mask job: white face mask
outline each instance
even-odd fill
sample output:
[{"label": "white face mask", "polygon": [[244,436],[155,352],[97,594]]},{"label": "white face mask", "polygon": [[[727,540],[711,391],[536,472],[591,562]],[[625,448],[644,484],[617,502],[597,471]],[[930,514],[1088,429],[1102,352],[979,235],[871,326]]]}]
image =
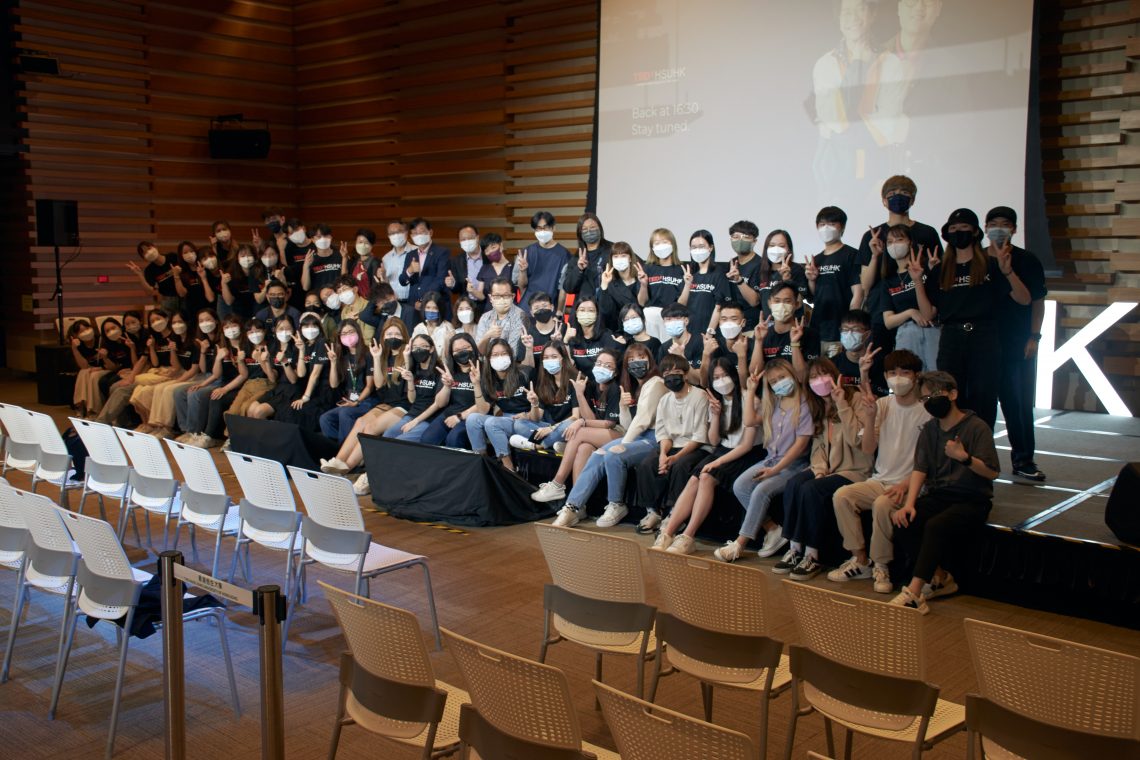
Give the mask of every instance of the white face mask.
[{"label": "white face mask", "polygon": [[460,240],[460,247],[465,253],[470,254],[474,252],[478,247],[478,241],[474,239]]},{"label": "white face mask", "polygon": [[168,324],[167,320],[163,319],[157,319],[151,322],[151,328],[154,332],[159,333],[163,332],[166,328]]},{"label": "white face mask", "polygon": [[897,261],[906,257],[910,252],[910,244],[903,242],[897,242],[887,244],[887,251],[891,258]]},{"label": "white face mask", "polygon": [[122,336],[122,331],[116,328],[112,328],[107,330],[105,334],[106,339],[110,341],[115,341],[119,340]]},{"label": "white face mask", "polygon": [[356,294],[351,290],[346,290],[338,293],[337,298],[340,304],[347,306],[353,304],[356,299]]},{"label": "white face mask", "polygon": [[412,238],[414,244],[418,247],[422,247],[428,245],[431,241],[431,234],[415,234]]},{"label": "white face mask", "polygon": [[322,250],[327,250],[331,248],[332,242],[331,237],[319,237],[314,239],[314,243],[317,249]]},{"label": "white face mask", "polygon": [[304,229],[300,229],[293,232],[289,235],[289,240],[296,245],[302,245],[306,239],[306,232]]},{"label": "white face mask", "polygon": [[722,321],[719,325],[719,330],[723,337],[730,340],[739,336],[743,329],[740,323],[733,321]]},{"label": "white face mask", "polygon": [[357,242],[355,248],[358,255],[363,256],[370,254],[373,248],[372,244],[365,242]]},{"label": "white face mask", "polygon": [[672,244],[668,243],[659,243],[652,246],[652,252],[660,259],[665,259],[672,255],[674,248]]},{"label": "white face mask", "polygon": [[258,332],[250,332],[247,336],[251,344],[258,345],[262,343],[264,339],[264,333]]},{"label": "white face mask", "polygon": [[317,338],[320,333],[319,327],[315,326],[306,326],[301,328],[301,335],[307,340],[313,340]]},{"label": "white face mask", "polygon": [[787,253],[787,248],[780,246],[769,246],[766,250],[766,255],[771,263],[781,263],[786,255]]},{"label": "white face mask", "polygon": [[507,370],[511,365],[511,359],[509,356],[499,355],[490,357],[490,364],[493,370],[501,372]]},{"label": "white face mask", "polygon": [[690,248],[690,254],[691,258],[694,262],[701,263],[705,262],[711,254],[711,250],[704,248]]},{"label": "white face mask", "polygon": [[155,249],[148,249],[144,254],[144,259],[148,262],[154,263],[159,257],[159,252]]},{"label": "white face mask", "polygon": [[191,265],[197,262],[197,253],[193,251],[188,251],[183,254],[184,261]]},{"label": "white face mask", "polygon": [[184,335],[187,331],[187,325],[184,323],[176,323],[171,326],[172,332],[176,335]]},{"label": "white face mask", "polygon": [[829,244],[839,239],[840,237],[840,232],[838,227],[834,225],[829,224],[818,227],[818,233],[822,242],[825,244]]},{"label": "white face mask", "polygon": [[95,333],[93,329],[86,329],[78,333],[78,338],[82,341],[90,341],[94,339]]},{"label": "white face mask", "polygon": [[885,380],[891,392],[896,395],[905,395],[912,390],[914,383],[912,379],[905,377],[892,377]]},{"label": "white face mask", "polygon": [[277,265],[277,258],[273,257],[265,256],[267,257],[262,257],[261,261],[263,265],[266,269],[271,269]]},{"label": "white face mask", "polygon": [[622,256],[620,257],[611,258],[611,262],[614,269],[619,272],[623,272],[628,270],[630,265],[630,257]]},{"label": "white face mask", "polygon": [[231,326],[224,329],[223,333],[226,338],[233,340],[237,339],[240,335],[241,331],[240,327],[235,326]]},{"label": "white face mask", "polygon": [[292,340],[293,333],[289,331],[277,331],[275,335],[279,343],[285,343]]},{"label": "white face mask", "polygon": [[217,259],[212,257],[203,260],[202,264],[203,268],[209,271],[216,269],[217,265]]},{"label": "white face mask", "polygon": [[733,380],[728,377],[714,378],[712,385],[714,389],[723,396],[729,395],[733,390],[735,386]]},{"label": "white face mask", "polygon": [[328,309],[332,310],[339,309],[341,305],[339,297],[335,292],[325,299],[325,304]]},{"label": "white face mask", "polygon": [[240,257],[238,261],[240,267],[244,270],[250,269],[253,265],[254,261],[253,257]]},{"label": "white face mask", "polygon": [[231,232],[227,230],[220,230],[215,233],[215,237],[218,242],[225,243],[229,242],[231,238]]},{"label": "white face mask", "polygon": [[199,322],[199,328],[203,334],[209,334],[213,332],[216,328],[216,323],[207,321],[208,322]]},{"label": "white face mask", "polygon": [[794,308],[791,304],[783,303],[770,303],[770,310],[771,314],[776,321],[783,322],[791,318],[794,312]]},{"label": "white face mask", "polygon": [[458,320],[463,324],[468,324],[472,323],[473,319],[473,312],[468,309],[462,309],[457,312]]},{"label": "white face mask", "polygon": [[535,236],[539,243],[544,245],[550,242],[553,238],[553,231],[549,230],[535,230]]},{"label": "white face mask", "polygon": [[407,243],[407,233],[395,233],[388,236],[391,245],[395,248],[401,248]]}]

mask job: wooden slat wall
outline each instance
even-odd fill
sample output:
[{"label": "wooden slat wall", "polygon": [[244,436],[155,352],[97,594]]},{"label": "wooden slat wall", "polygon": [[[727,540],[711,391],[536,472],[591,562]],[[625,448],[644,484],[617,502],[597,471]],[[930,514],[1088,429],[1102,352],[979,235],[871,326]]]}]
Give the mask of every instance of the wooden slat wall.
[{"label": "wooden slat wall", "polygon": [[[1060,302],[1058,344],[1088,322],[1109,304],[1118,301],[1140,301],[1140,152],[1134,140],[1140,129],[1140,75],[1135,70],[1140,48],[1135,37],[1140,18],[1140,3],[1135,0],[1064,0],[1043,4],[1041,80],[1042,147],[1047,205],[1057,263],[1063,269],[1061,276],[1049,283],[1052,298]],[[1091,352],[1134,414],[1140,413],[1140,309],[1089,345]],[[1054,408],[1103,410],[1079,373],[1070,364],[1055,376]]]}]

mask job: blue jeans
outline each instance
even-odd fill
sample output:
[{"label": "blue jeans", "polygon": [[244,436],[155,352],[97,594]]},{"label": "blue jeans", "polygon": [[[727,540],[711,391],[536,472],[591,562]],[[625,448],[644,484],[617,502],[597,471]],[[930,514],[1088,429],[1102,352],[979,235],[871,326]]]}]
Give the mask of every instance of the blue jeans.
[{"label": "blue jeans", "polygon": [[424,433],[429,427],[430,421],[422,421],[413,427],[412,430],[406,433],[402,432],[403,426],[415,419],[410,415],[405,415],[394,425],[385,432],[383,437],[388,438],[392,438],[405,441],[421,442]]},{"label": "blue jeans", "polygon": [[776,474],[761,481],[753,481],[753,475],[760,470],[777,464],[778,460],[765,460],[744,471],[733,484],[733,492],[746,511],[745,517],[739,535],[755,539],[767,515],[772,497],[782,493],[790,480],[809,466],[806,458],[798,461]]},{"label": "blue jeans", "polygon": [[467,417],[466,424],[467,433],[470,439],[472,450],[478,453],[484,453],[489,439],[497,457],[501,458],[510,455],[509,438],[512,433],[515,421],[512,416],[495,417],[490,415],[475,413]]},{"label": "blue jeans", "polygon": [[210,393],[220,385],[220,379],[204,386],[191,394],[188,386],[176,389],[173,394],[178,428],[184,432],[201,432],[205,424],[203,420],[199,425],[199,417],[202,413],[203,403],[208,404]]},{"label": "blue jeans", "polygon": [[895,334],[895,350],[910,350],[922,360],[924,370],[931,371],[937,368],[937,362],[941,333],[941,328],[934,326],[925,328],[912,321],[907,321],[898,327]]},{"label": "blue jeans", "polygon": [[624,503],[624,498],[627,472],[634,467],[650,453],[657,451],[657,443],[654,431],[648,431],[631,443],[623,443],[621,438],[613,440],[594,452],[574,484],[567,498],[566,504],[579,508],[583,507],[604,475],[607,480],[607,493],[609,502]]},{"label": "blue jeans", "polygon": [[321,432],[327,437],[342,443],[350,432],[356,420],[370,411],[375,404],[370,397],[353,406],[338,406],[328,410],[320,416],[319,421]]},{"label": "blue jeans", "polygon": [[464,422],[460,421],[454,428],[448,428],[444,422],[445,416],[441,414],[432,420],[420,438],[420,443],[434,445],[444,445],[451,448],[459,448],[470,449],[470,443]]},{"label": "blue jeans", "polygon": [[[573,417],[554,425],[554,429],[537,443],[544,448],[552,450],[556,443],[565,442],[565,432],[574,421]],[[551,426],[551,423],[545,421],[535,422],[524,419],[514,421],[513,434],[529,439],[533,432],[542,428]]]}]

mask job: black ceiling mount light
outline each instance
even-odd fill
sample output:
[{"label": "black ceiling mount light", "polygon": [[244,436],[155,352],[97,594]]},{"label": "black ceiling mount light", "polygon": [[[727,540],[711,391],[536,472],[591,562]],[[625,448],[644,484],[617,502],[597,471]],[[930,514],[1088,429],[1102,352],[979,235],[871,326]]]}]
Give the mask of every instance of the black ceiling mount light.
[{"label": "black ceiling mount light", "polygon": [[263,120],[246,121],[242,113],[215,116],[210,120],[209,139],[209,149],[210,157],[216,159],[265,159],[268,155],[271,144],[271,139],[267,121]]}]

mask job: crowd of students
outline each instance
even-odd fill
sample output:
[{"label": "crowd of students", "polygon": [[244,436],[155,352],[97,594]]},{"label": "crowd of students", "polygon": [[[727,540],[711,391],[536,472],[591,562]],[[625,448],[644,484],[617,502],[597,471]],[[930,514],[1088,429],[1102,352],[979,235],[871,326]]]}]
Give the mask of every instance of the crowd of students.
[{"label": "crowd of students", "polygon": [[[736,561],[754,539],[765,557],[787,550],[773,570],[806,579],[820,572],[818,546],[832,519],[853,556],[828,576],[837,581],[871,578],[877,591],[892,590],[886,568],[900,533],[915,564],[915,579],[897,598],[915,607],[955,586],[941,564],[955,542],[987,513],[998,466],[991,433],[1000,401],[1007,424],[1015,475],[1038,481],[1032,429],[1033,365],[1045,291],[1042,266],[1032,254],[1011,245],[1018,215],[1008,206],[990,209],[983,224],[969,208],[954,211],[939,231],[909,216],[918,190],[908,177],[895,176],[881,188],[887,220],[864,231],[857,247],[847,243],[847,214],[833,206],[815,215],[822,250],[797,262],[790,233],[739,220],[726,231],[733,257],[719,263],[714,233],[697,229],[684,244],[665,227],[650,232],[645,252],[606,238],[600,217],[590,212],[578,218],[570,250],[559,241],[555,217],[542,211],[531,219],[536,241],[508,259],[501,236],[464,225],[454,256],[424,218],[388,223],[385,246],[370,228],[334,245],[334,231],[267,209],[264,227],[240,244],[226,222],[215,223],[207,246],[184,241],[170,254],[142,241],[130,266],[156,306],[96,325],[80,320],[68,330],[79,371],[74,400],[81,413],[205,447],[224,444],[226,414],[290,422],[340,441],[340,450],[321,469],[346,474],[361,466],[359,433],[479,450],[513,470],[513,451],[541,448],[561,454],[560,469],[532,497],[538,501],[566,500],[555,522],[575,525],[604,477],[609,498],[598,527],[615,526],[635,507],[646,512],[638,530],[657,533],[657,547],[687,554],[719,488],[733,493],[744,511],[738,538],[715,551],[720,560]],[[857,515],[866,509],[875,514],[869,550]],[[782,493],[782,525],[773,521],[768,505]],[[626,504],[626,478],[636,470],[635,504]],[[369,492],[367,475],[359,476],[356,491]]]}]

